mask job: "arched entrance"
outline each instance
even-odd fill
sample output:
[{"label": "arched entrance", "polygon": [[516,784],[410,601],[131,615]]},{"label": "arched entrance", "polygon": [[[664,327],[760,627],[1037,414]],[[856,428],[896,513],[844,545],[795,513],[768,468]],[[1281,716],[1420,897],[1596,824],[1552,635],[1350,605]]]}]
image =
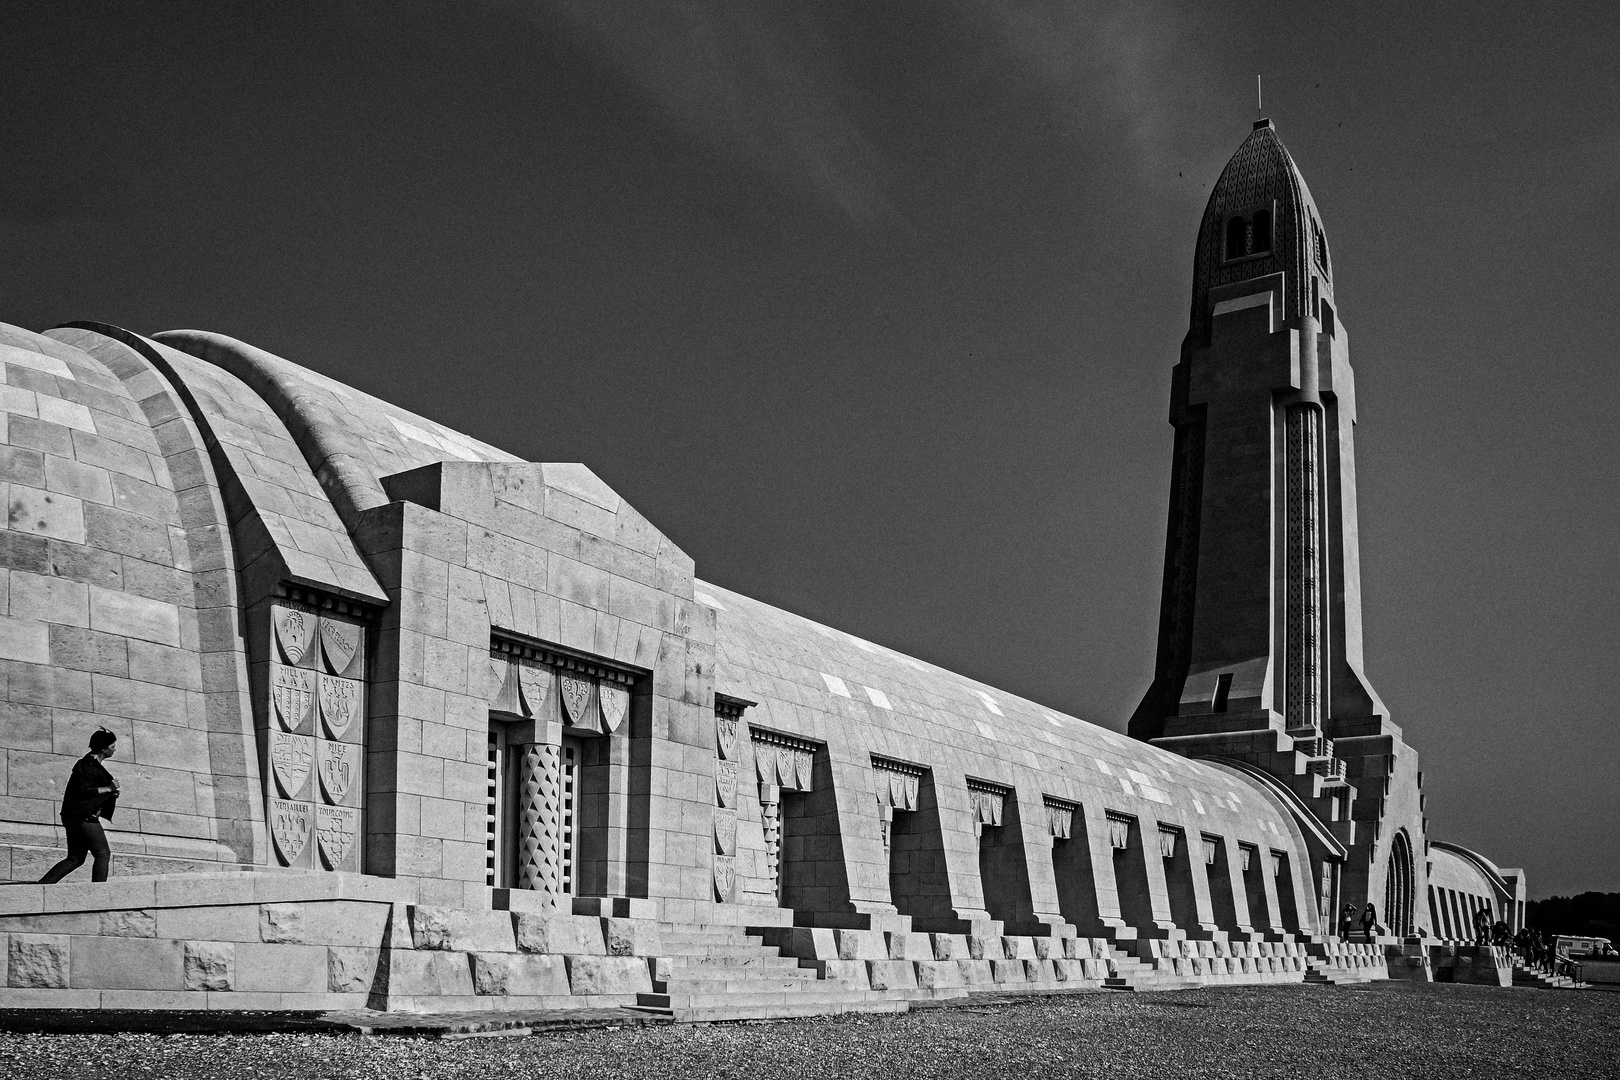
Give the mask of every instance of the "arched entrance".
[{"label": "arched entrance", "polygon": [[1413,934],[1413,904],[1414,870],[1411,847],[1404,831],[1399,831],[1394,836],[1386,874],[1386,893],[1384,911],[1384,921],[1392,934],[1403,937]]}]

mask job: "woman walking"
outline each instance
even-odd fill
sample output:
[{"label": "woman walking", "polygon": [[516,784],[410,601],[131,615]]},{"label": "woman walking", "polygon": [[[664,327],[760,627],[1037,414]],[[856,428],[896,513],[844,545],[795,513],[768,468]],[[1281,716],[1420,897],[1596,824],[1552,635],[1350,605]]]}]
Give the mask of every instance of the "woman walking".
[{"label": "woman walking", "polygon": [[90,736],[88,753],[75,764],[64,794],[61,815],[67,839],[67,855],[40,879],[41,884],[54,884],[84,863],[87,854],[93,856],[92,881],[99,882],[107,880],[110,867],[110,851],[101,823],[102,818],[112,820],[120,787],[102,763],[113,755],[117,736],[103,727]]}]

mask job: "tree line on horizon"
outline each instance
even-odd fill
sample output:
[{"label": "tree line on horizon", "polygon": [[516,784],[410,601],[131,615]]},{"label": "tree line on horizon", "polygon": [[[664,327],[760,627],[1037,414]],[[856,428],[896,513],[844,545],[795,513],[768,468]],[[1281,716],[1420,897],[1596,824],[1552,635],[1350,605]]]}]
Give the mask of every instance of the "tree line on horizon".
[{"label": "tree line on horizon", "polygon": [[1542,900],[1528,901],[1526,909],[1526,924],[1542,931],[1565,935],[1607,937],[1613,942],[1620,942],[1620,893],[1585,892],[1574,896],[1552,896]]}]

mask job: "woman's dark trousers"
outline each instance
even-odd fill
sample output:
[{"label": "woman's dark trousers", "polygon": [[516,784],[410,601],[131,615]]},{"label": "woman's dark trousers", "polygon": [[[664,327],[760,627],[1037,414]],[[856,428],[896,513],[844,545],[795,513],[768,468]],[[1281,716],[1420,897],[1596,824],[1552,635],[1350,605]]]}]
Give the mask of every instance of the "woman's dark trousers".
[{"label": "woman's dark trousers", "polygon": [[100,820],[93,819],[85,821],[63,821],[67,839],[67,856],[59,862],[40,880],[41,885],[56,883],[83,864],[87,855],[93,856],[92,881],[97,882],[107,881],[110,864],[110,850]]}]

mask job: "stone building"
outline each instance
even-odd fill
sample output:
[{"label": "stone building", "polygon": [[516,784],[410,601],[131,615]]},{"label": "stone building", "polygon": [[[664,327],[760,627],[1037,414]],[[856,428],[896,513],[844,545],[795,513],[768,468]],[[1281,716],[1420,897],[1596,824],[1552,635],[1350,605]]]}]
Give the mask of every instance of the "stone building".
[{"label": "stone building", "polygon": [[[0,332],[5,573],[0,577],[1,865],[13,882],[32,882],[63,853],[58,808],[67,773],[98,725],[119,735],[114,880],[0,889],[7,981],[0,1003],[14,1007],[507,1009],[626,1005],[691,1018],[905,1007],[914,998],[996,990],[1428,976],[1430,942],[1456,936],[1459,897],[1519,920],[1524,876],[1427,837],[1418,761],[1362,670],[1355,496],[1353,375],[1320,214],[1268,121],[1259,123],[1217,182],[1197,238],[1191,326],[1171,384],[1175,453],[1157,670],[1127,737],[699,580],[691,559],[583,464],[530,463],[231,338],[192,330],[143,335],[99,323]],[[1334,912],[1373,900],[1386,932],[1372,940],[1340,938]]]}]

